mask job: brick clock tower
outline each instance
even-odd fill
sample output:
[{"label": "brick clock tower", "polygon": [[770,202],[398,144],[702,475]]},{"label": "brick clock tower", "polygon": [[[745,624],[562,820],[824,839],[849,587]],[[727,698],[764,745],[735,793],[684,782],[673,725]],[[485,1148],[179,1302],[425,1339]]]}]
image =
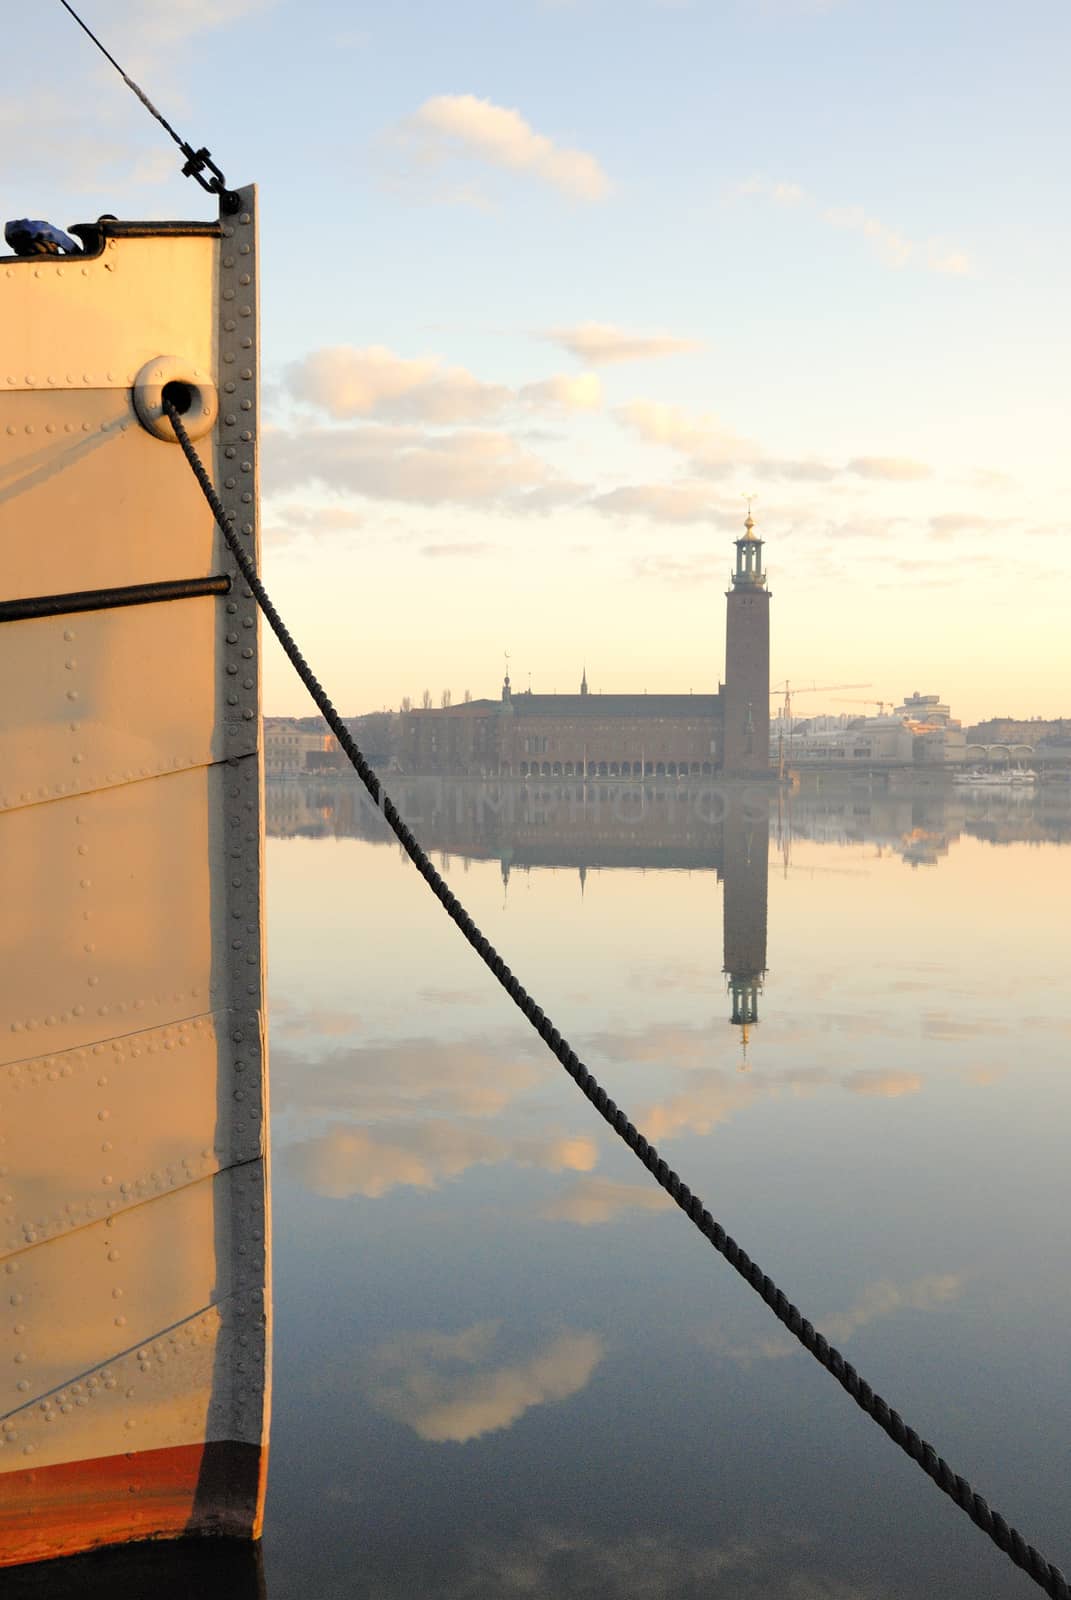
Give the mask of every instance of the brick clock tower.
[{"label": "brick clock tower", "polygon": [[749,504],[744,536],[735,541],[737,555],[731,588],[727,593],[726,654],[722,770],[726,776],[761,777],[769,776],[769,637],[770,595],[762,565],[762,540],[756,537]]}]

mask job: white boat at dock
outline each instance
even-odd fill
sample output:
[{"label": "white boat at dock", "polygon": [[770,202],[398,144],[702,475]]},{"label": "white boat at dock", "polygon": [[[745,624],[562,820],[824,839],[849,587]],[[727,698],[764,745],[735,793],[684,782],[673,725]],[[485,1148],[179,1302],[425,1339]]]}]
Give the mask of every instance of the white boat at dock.
[{"label": "white boat at dock", "polygon": [[980,788],[1019,788],[1028,787],[1037,783],[1039,775],[1032,769],[1006,768],[997,770],[972,769],[966,772],[955,774],[953,781],[956,786]]}]

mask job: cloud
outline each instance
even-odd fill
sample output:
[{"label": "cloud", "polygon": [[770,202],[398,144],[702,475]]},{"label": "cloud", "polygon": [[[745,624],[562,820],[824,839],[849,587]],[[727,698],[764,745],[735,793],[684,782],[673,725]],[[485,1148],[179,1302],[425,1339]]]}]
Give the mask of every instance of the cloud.
[{"label": "cloud", "polygon": [[876,249],[886,263],[896,269],[906,265],[914,253],[914,245],[901,234],[866,212],[859,205],[841,208],[825,208],[822,213],[822,218],[833,227],[861,233]]},{"label": "cloud", "polygon": [[756,462],[751,469],[755,476],[765,480],[781,480],[816,483],[827,483],[837,476],[838,469],[820,461],[796,459],[777,460],[771,459]]},{"label": "cloud", "polygon": [[793,207],[798,206],[810,198],[804,189],[795,182],[773,181],[758,176],[754,176],[735,185],[732,192],[744,196],[759,195],[767,197],[782,205]]},{"label": "cloud", "polygon": [[972,470],[968,477],[968,481],[973,487],[995,492],[1005,492],[1018,486],[1017,480],[1013,475],[1000,470],[976,468]]},{"label": "cloud", "polygon": [[[438,356],[409,358],[382,347],[334,346],[316,351],[285,369],[285,385],[292,397],[349,426],[273,430],[274,449],[266,457],[267,488],[292,490],[310,484],[369,497],[429,505],[489,506],[536,514],[584,502],[585,486],[562,478],[548,462],[529,448],[530,436],[500,427],[465,427],[460,424],[499,421],[531,411],[589,412],[602,407],[600,376],[593,372],[554,376],[515,387],[482,381],[464,368],[447,365]],[[685,475],[669,483],[620,484],[585,501],[599,514],[637,517],[668,525],[705,524],[734,530],[741,512],[713,501],[707,484],[745,469],[760,480],[828,484],[839,472],[872,480],[909,481],[932,475],[928,465],[895,457],[861,456],[839,468],[819,459],[768,457],[755,442],[732,431],[715,415],[655,401],[635,400],[614,408],[617,423],[644,441],[685,457]],[[427,544],[421,552],[430,557],[475,555],[487,548],[478,540]],[[663,577],[688,579],[658,555]],[[278,541],[292,535],[285,523],[271,531]]]},{"label": "cloud", "polygon": [[[268,485],[274,491],[312,484],[371,497],[420,504],[492,505],[513,502],[523,507],[525,493],[560,487],[552,468],[502,431],[468,429],[439,435],[413,426],[371,424],[355,427],[310,427],[297,432],[272,430],[270,450],[265,451]],[[529,501],[529,509],[542,508]]]},{"label": "cloud", "polygon": [[569,480],[560,479],[520,493],[510,503],[509,509],[515,513],[538,515],[552,512],[562,507],[578,504],[588,492],[586,486]]},{"label": "cloud", "polygon": [[394,422],[421,422],[439,425],[490,421],[516,409],[591,411],[602,405],[601,382],[594,373],[556,376],[516,388],[485,382],[463,368],[446,365],[439,357],[405,358],[382,346],[365,347],[335,346],[318,350],[286,367],[285,382],[289,393],[298,400],[315,406],[337,421],[371,417]]},{"label": "cloud", "polygon": [[[925,1274],[901,1286],[887,1280],[881,1280],[864,1287],[856,1300],[844,1311],[831,1313],[815,1321],[815,1327],[836,1346],[843,1345],[861,1328],[903,1309],[926,1311],[948,1303],[960,1294],[964,1281],[963,1273]],[[715,1329],[699,1337],[701,1344],[745,1367],[757,1360],[780,1360],[796,1355],[802,1347],[787,1333],[774,1332],[740,1345],[728,1344]]]},{"label": "cloud", "polygon": [[533,129],[520,112],[470,94],[437,96],[427,100],[399,131],[425,164],[434,165],[450,153],[460,153],[500,168],[525,173],[578,200],[592,202],[605,198],[610,189],[610,180],[597,159],[589,153],[561,145]]},{"label": "cloud", "polygon": [[721,559],[701,554],[691,558],[666,554],[640,555],[632,563],[633,574],[640,579],[650,578],[679,587],[689,587],[698,583],[718,582],[724,584],[726,580],[725,565]]},{"label": "cloud", "polygon": [[467,559],[488,554],[497,548],[491,543],[484,541],[429,543],[421,547],[419,553],[428,559]]},{"label": "cloud", "polygon": [[927,259],[930,270],[942,274],[954,276],[970,276],[973,270],[971,260],[964,252],[955,250],[943,252],[936,247],[931,247]]},{"label": "cloud", "polygon": [[1010,517],[998,518],[982,514],[950,512],[937,514],[930,517],[928,526],[931,535],[937,540],[948,541],[963,533],[973,535],[1002,532],[1015,524],[1016,519]]},{"label": "cloud", "polygon": [[597,375],[591,372],[577,375],[563,375],[522,386],[518,391],[519,401],[537,408],[558,408],[568,411],[588,411],[600,409],[603,399],[601,382]]},{"label": "cloud", "polygon": [[696,468],[711,476],[726,475],[738,466],[758,460],[762,453],[754,442],[733,433],[713,414],[692,414],[679,407],[661,402],[635,401],[616,407],[615,415],[620,423],[648,443],[665,446],[688,456]]},{"label": "cloud", "polygon": [[348,346],[334,346],[316,351],[287,367],[284,379],[291,394],[318,407],[337,420],[376,416],[389,420],[446,423],[478,421],[501,412],[511,395],[505,386],[484,383],[462,368],[445,366],[436,358],[408,360],[379,345],[361,349]]},{"label": "cloud", "polygon": [[847,0],[751,0],[752,4],[765,13],[774,14],[813,16],[825,16]]},{"label": "cloud", "polygon": [[[902,458],[879,456],[860,456],[840,467],[821,460],[770,456],[753,440],[734,432],[712,413],[692,413],[677,405],[639,400],[616,406],[613,415],[620,425],[650,444],[673,450],[687,459],[687,470],[696,477],[722,479],[746,468],[749,476],[765,480],[827,484],[844,473],[872,480],[908,481],[932,476],[929,465]],[[642,498],[648,498],[647,514],[666,520],[692,520],[691,503],[698,507],[702,500],[699,485],[692,483],[685,487],[674,485],[612,491],[596,500],[596,509],[644,511]],[[739,517],[735,513],[722,518],[734,527]],[[629,505],[629,495],[635,495],[635,504]]]},{"label": "cloud", "polygon": [[762,176],[753,176],[733,186],[730,193],[743,197],[763,197],[783,207],[817,214],[829,227],[859,234],[892,269],[899,270],[911,265],[919,265],[939,275],[968,276],[973,272],[973,265],[966,252],[933,239],[921,244],[858,205],[842,206],[823,206],[797,183],[781,180],[772,180]]},{"label": "cloud", "polygon": [[604,1341],[593,1332],[564,1332],[526,1359],[490,1366],[502,1324],[489,1320],[452,1334],[435,1331],[402,1333],[375,1349],[365,1364],[365,1393],[376,1410],[409,1427],[425,1441],[464,1443],[507,1428],[534,1407],[565,1400],[584,1388],[604,1356]]},{"label": "cloud", "polygon": [[571,1222],[586,1227],[609,1223],[628,1211],[656,1212],[672,1208],[673,1202],[667,1194],[655,1186],[627,1184],[596,1176],[577,1182],[543,1209],[540,1214],[545,1219]]},{"label": "cloud", "polygon": [[399,1186],[431,1190],[477,1166],[511,1164],[551,1171],[590,1171],[598,1159],[598,1148],[592,1139],[551,1137],[506,1140],[485,1129],[439,1120],[393,1125],[388,1137],[375,1137],[367,1128],[356,1125],[334,1126],[323,1135],[285,1148],[283,1158],[288,1169],[308,1190],[327,1198],[380,1198]]},{"label": "cloud", "polygon": [[331,505],[318,506],[292,502],[271,505],[265,514],[264,539],[275,545],[282,545],[309,535],[352,535],[368,523],[365,514],[350,507]]},{"label": "cloud", "polygon": [[[17,187],[47,181],[57,187],[61,173],[64,187],[75,195],[112,186],[141,186],[162,182],[181,171],[181,156],[170,158],[153,141],[150,124],[141,127],[141,139],[132,132],[133,117],[127,105],[101,95],[95,102],[95,129],[86,129],[81,102],[75,110],[71,98],[37,88],[30,97],[10,96],[0,106],[0,172],[9,193],[6,215],[18,214]],[[24,138],[28,126],[35,128],[32,141]],[[113,83],[108,84],[109,96],[117,94]]]},{"label": "cloud", "polygon": [[[43,180],[54,197],[60,186],[68,194],[107,191],[110,209],[124,210],[116,202],[125,194],[132,204],[146,204],[129,191],[181,177],[182,156],[70,19],[57,10],[56,29],[67,31],[78,66],[77,82],[66,82],[46,68],[43,53],[35,73],[27,60],[26,89],[13,80],[0,107],[0,174],[5,179],[9,217],[21,209],[15,189],[39,188]],[[104,44],[118,55],[126,71],[146,86],[176,121],[175,104],[182,105],[174,68],[185,60],[182,48],[203,34],[224,28],[272,5],[275,0],[180,0],[175,4],[146,5],[143,0],[112,0],[96,26]],[[86,105],[92,103],[92,120],[86,120]]]},{"label": "cloud", "polygon": [[146,8],[142,0],[124,0],[122,4],[112,7],[108,26],[115,31],[113,35],[136,49],[148,48],[157,51],[183,43],[201,33],[232,25],[273,5],[275,0],[170,0],[167,5]]},{"label": "cloud", "polygon": [[595,366],[642,360],[657,359],[702,348],[701,341],[658,332],[640,333],[609,324],[588,322],[571,326],[549,329],[542,337],[564,349],[578,359]]},{"label": "cloud", "polygon": [[700,522],[724,527],[741,522],[741,514],[734,509],[730,514],[712,502],[709,483],[679,482],[667,484],[651,484],[622,486],[594,497],[587,503],[591,508],[602,513],[620,516],[639,516],[656,521],[670,523]]},{"label": "cloud", "polygon": [[923,463],[907,458],[876,456],[855,457],[848,462],[845,470],[849,473],[869,480],[896,481],[904,482],[922,480],[932,476],[932,468]]},{"label": "cloud", "polygon": [[[98,30],[105,46],[118,55],[127,71],[137,77],[137,71],[151,62],[167,68],[169,53],[203,34],[231,26],[272,7],[276,0],[170,0],[167,5],[146,6],[143,0],[112,0]],[[83,39],[87,64],[91,63],[113,86],[118,82],[113,69],[93,52],[88,41]]]}]

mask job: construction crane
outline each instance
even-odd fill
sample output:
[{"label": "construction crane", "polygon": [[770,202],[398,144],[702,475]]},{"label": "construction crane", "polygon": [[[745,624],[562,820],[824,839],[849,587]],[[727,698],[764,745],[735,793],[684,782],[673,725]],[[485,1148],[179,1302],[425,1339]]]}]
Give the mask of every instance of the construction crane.
[{"label": "construction crane", "polygon": [[[782,789],[778,789],[776,848],[782,859],[782,874],[786,880],[789,872],[825,873],[841,875],[869,876],[869,869],[855,866],[836,866],[792,863],[792,841],[795,836],[793,825],[791,791],[785,792],[782,800]],[[864,856],[863,860],[883,858],[883,848],[879,845],[876,850]]]},{"label": "construction crane", "polygon": [[878,715],[884,715],[886,706],[892,711],[895,705],[895,701],[891,700],[867,699],[855,699],[839,698],[836,703],[852,704],[878,707]]},{"label": "construction crane", "polygon": [[791,730],[792,706],[792,694],[804,694],[872,686],[869,682],[864,683],[823,686],[811,685],[792,691],[789,679],[783,681],[769,690],[771,695],[780,695],[783,689],[784,703],[778,741],[778,767],[779,781],[784,782],[784,733],[786,725]]}]

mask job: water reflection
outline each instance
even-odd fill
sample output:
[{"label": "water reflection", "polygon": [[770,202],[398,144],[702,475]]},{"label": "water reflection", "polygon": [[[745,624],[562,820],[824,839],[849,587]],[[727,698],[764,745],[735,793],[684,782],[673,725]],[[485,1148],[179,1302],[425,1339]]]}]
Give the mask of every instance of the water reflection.
[{"label": "water reflection", "polygon": [[153,1600],[261,1600],[266,1600],[261,1546],[235,1540],[192,1539],[138,1544],[5,1571],[2,1578],[4,1600],[138,1600],[151,1596]]},{"label": "water reflection", "polygon": [[586,1385],[604,1355],[605,1343],[596,1333],[570,1331],[559,1334],[530,1354],[503,1361],[500,1321],[486,1321],[455,1332],[429,1331],[398,1334],[370,1352],[365,1369],[365,1392],[376,1409],[409,1427],[424,1441],[465,1443],[510,1426],[532,1408],[572,1397]]},{"label": "water reflection", "polygon": [[[1012,1600],[1021,1582],[856,1420],[747,1293],[705,1256],[669,1204],[595,1119],[437,910],[354,782],[329,778],[269,785],[279,1377],[267,1538],[273,1599],[312,1592],[371,1600],[577,1595],[599,1600],[782,1598]],[[1071,864],[1071,794],[719,791],[715,785],[506,785],[399,780],[397,800],[472,913],[609,1089],[761,1261],[979,1486],[1058,1556],[1064,1519],[1059,1483],[1071,1407],[1062,1378],[1069,1287],[1038,1266],[1066,1248],[1067,1189],[1061,1125],[1068,1111],[1063,930]],[[1028,1341],[1031,1371],[1009,1354]]]},{"label": "water reflection", "polygon": [[627,1212],[651,1212],[671,1209],[674,1203],[665,1192],[648,1184],[618,1182],[602,1176],[595,1176],[576,1182],[548,1203],[539,1214],[543,1219],[566,1221],[585,1227],[597,1226],[615,1221]]},{"label": "water reflection", "polygon": [[[960,1294],[964,1281],[963,1273],[930,1273],[902,1285],[885,1280],[865,1285],[848,1309],[815,1318],[814,1326],[838,1347],[847,1344],[856,1332],[878,1319],[903,1309],[927,1311],[948,1303]],[[787,1334],[773,1331],[741,1345],[726,1342],[716,1327],[698,1334],[698,1341],[715,1354],[746,1366],[757,1360],[779,1360],[803,1354],[799,1343]]]},{"label": "water reflection", "polygon": [[[794,838],[838,845],[870,841],[916,864],[937,864],[959,837],[974,837],[994,843],[1071,842],[1071,784],[1054,782],[1031,789],[975,792],[936,786],[920,790],[817,785],[797,794],[700,782],[665,785],[618,783],[486,783],[397,777],[386,780],[392,798],[428,849],[473,860],[498,860],[504,874],[538,866],[575,867],[579,872],[612,867],[705,869],[715,865],[724,818],[769,813],[780,851]],[[391,835],[357,779],[342,775],[319,779],[297,779],[270,783],[267,792],[267,830],[275,837],[354,837],[384,844]]]},{"label": "water reflection", "polygon": [[883,1584],[855,1583],[829,1571],[811,1536],[796,1530],[771,1530],[759,1539],[730,1538],[719,1545],[680,1537],[606,1533],[602,1538],[565,1525],[542,1526],[510,1541],[487,1538],[463,1546],[445,1570],[421,1571],[411,1556],[399,1584],[378,1573],[362,1593],[379,1600],[401,1593],[437,1596],[437,1600],[648,1600],[823,1600],[893,1600],[894,1591]]},{"label": "water reflection", "polygon": [[[870,876],[869,862],[938,860],[961,837],[1039,842],[1040,836],[1071,838],[1071,797],[1060,791],[1031,795],[1028,807],[1002,794],[964,799],[961,792],[781,794],[754,787],[577,784],[527,785],[400,779],[396,799],[444,863],[494,863],[506,885],[519,874],[579,872],[581,892],[589,872],[643,873],[660,868],[712,874],[722,885],[722,970],[727,992],[724,1015],[738,1041],[734,1060],[718,1049],[711,1019],[688,1026],[676,1016],[643,1024],[641,1003],[629,1025],[574,1037],[591,1065],[658,1067],[659,1095],[644,1080],[630,1107],[641,1130],[657,1142],[708,1134],[745,1109],[788,1095],[797,1100],[833,1088],[855,1097],[896,1100],[922,1093],[926,1079],[915,1059],[881,1060],[874,1041],[916,1036],[939,1041],[995,1040],[1007,1027],[990,1016],[953,1016],[932,1001],[947,991],[936,963],[902,962],[908,976],[883,973],[884,996],[928,995],[929,1008],[815,1009],[823,982],[789,1021],[786,1005],[776,1010],[776,1057],[753,1054],[766,978],[770,874]],[[465,1026],[470,1014],[482,1015],[489,991],[422,981],[416,994],[438,1014],[442,1030],[434,1035],[370,1040],[357,1012],[299,1009],[285,993],[275,997],[273,1078],[276,1110],[305,1136],[284,1140],[283,1163],[304,1187],[324,1197],[380,1199],[400,1189],[432,1191],[479,1168],[532,1168],[549,1174],[586,1173],[539,1210],[540,1217],[591,1226],[627,1211],[658,1208],[648,1191],[595,1173],[601,1149],[593,1136],[568,1136],[551,1124],[513,1136],[486,1124],[523,1111],[533,1123],[548,1069],[541,1047],[524,1029],[495,1038]],[[356,782],[336,779],[272,784],[268,790],[269,832],[286,837],[386,840],[386,824]],[[631,979],[632,993],[709,992],[717,961],[644,965]],[[991,1084],[1003,1069],[975,1061],[958,1067],[965,1083]],[[849,867],[800,849],[817,841],[852,856]],[[833,1034],[843,1047],[824,1043],[817,1059],[800,1058],[800,1047]],[[415,974],[425,981],[435,970],[430,961]]]},{"label": "water reflection", "polygon": [[[295,1179],[320,1197],[379,1199],[400,1188],[434,1191],[478,1167],[532,1167],[548,1173],[592,1173],[600,1157],[594,1137],[562,1136],[550,1128],[511,1138],[485,1126],[541,1083],[545,1062],[537,1042],[528,1040],[531,1062],[517,1062],[513,1052],[470,1039],[454,1047],[429,1038],[370,1048],[362,1043],[322,1045],[358,1031],[358,1018],[348,1013],[295,1013],[284,1006],[277,1018],[273,1070],[276,1110],[298,1107],[306,1128],[318,1102],[330,1118],[323,1130],[285,1146],[280,1158]],[[515,786],[408,783],[401,797],[410,810],[424,806],[429,840],[467,841],[466,849],[493,849],[506,882],[518,863],[579,867],[582,887],[587,870],[653,864],[713,871],[724,883],[722,969],[728,993],[729,1022],[740,1031],[739,1070],[749,1070],[748,1045],[766,972],[770,796],[761,789],[623,792],[609,805],[597,785],[570,785],[560,811]],[[541,1217],[587,1227],[615,1220],[625,1213],[661,1210],[669,1201],[649,1184],[621,1183],[600,1174],[574,1183],[541,1209]],[[718,1073],[668,1104],[640,1108],[641,1127],[653,1139],[717,1122],[732,1109],[767,1091],[766,1085],[740,1090]],[[362,827],[378,838],[383,820],[348,787],[340,787],[334,803],[355,831]],[[315,1074],[305,1072],[306,1050],[314,1035],[320,1046]],[[293,785],[270,786],[269,803],[283,804]],[[431,986],[424,993],[442,1005],[458,996]],[[634,1040],[613,1051],[618,1060],[636,1059]],[[665,1039],[647,1043],[655,1059],[665,1059]],[[320,814],[329,809],[318,789],[312,797]],[[357,1115],[338,1121],[342,1108]]]},{"label": "water reflection", "polygon": [[398,1125],[387,1138],[374,1139],[361,1125],[337,1125],[318,1138],[288,1148],[285,1158],[291,1172],[313,1192],[334,1199],[359,1195],[376,1199],[401,1186],[435,1190],[446,1179],[455,1178],[476,1166],[510,1164],[539,1167],[548,1172],[589,1171],[597,1161],[597,1149],[593,1140],[581,1138],[552,1138],[504,1139],[478,1127],[468,1127],[445,1121],[430,1121]]},{"label": "water reflection", "polygon": [[723,825],[722,875],[724,882],[723,909],[723,966],[732,1000],[731,1023],[741,1029],[742,1067],[747,1066],[747,1050],[750,1028],[759,1021],[758,1002],[766,971],[769,850],[769,809],[752,804],[728,805]]},{"label": "water reflection", "polygon": [[[268,785],[277,1336],[274,1433],[265,1546],[271,1599],[622,1600],[1014,1600],[1023,1581],[858,1419],[755,1301],[693,1238],[671,1205],[600,1124],[435,907],[354,783],[334,779]],[[1062,1481],[1071,1406],[1064,1373],[1071,1286],[1048,1265],[1067,1249],[1066,911],[1071,874],[1071,795],[800,793],[603,785],[502,786],[408,781],[398,798],[474,915],[608,1087],[742,1241],[950,1459],[1056,1559],[1066,1545]],[[113,1594],[212,1592],[119,1576]],[[56,1568],[32,1600],[65,1594]]]}]

